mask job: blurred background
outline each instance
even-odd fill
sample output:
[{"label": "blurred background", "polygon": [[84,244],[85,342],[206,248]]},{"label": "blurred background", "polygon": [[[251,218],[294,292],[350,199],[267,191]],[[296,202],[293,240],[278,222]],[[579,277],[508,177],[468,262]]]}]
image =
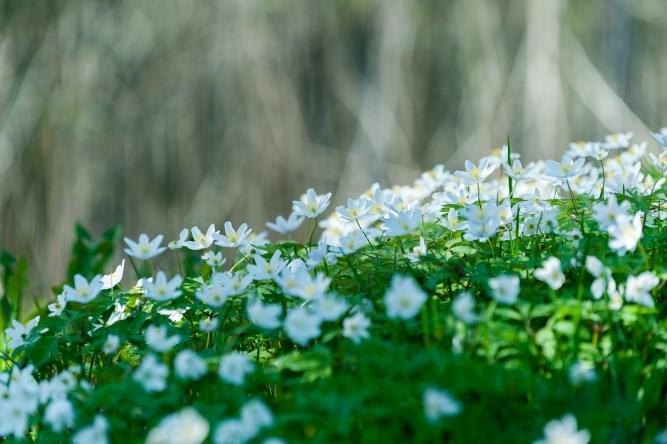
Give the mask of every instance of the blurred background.
[{"label": "blurred background", "polygon": [[96,234],[116,224],[123,224],[124,233],[134,238],[142,232],[174,238],[181,227],[246,221],[258,231],[265,221],[290,212],[291,202],[308,187],[335,192],[334,204],[363,191],[375,180],[385,185],[410,183],[421,171],[441,162],[452,170],[500,145],[511,135],[514,148],[529,159],[559,157],[571,140],[602,138],[608,132],[629,131],[646,140],[649,128],[667,127],[667,11],[664,0],[365,0],[224,0],[216,1],[138,0],[63,1],[0,0],[0,246],[28,259],[36,294],[63,279],[75,222],[80,221]]}]

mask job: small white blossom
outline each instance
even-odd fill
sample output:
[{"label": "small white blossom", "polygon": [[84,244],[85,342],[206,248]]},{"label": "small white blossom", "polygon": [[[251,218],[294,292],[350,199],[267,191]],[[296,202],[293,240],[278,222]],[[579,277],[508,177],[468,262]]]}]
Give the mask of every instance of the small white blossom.
[{"label": "small white blossom", "polygon": [[572,414],[566,414],[563,418],[549,421],[544,428],[544,439],[539,440],[534,442],[534,444],[587,444],[590,440],[591,436],[587,430],[578,430],[576,419]]},{"label": "small white blossom", "polygon": [[302,196],[300,200],[293,201],[293,214],[307,218],[314,218],[318,216],[328,208],[332,193],[327,193],[322,195],[318,195],[313,188],[309,188],[306,193]]},{"label": "small white blossom", "polygon": [[179,335],[168,336],[167,327],[163,325],[161,326],[149,325],[145,331],[145,336],[146,344],[156,351],[161,352],[166,352],[172,349],[177,344],[181,341]]},{"label": "small white blossom", "polygon": [[413,278],[408,276],[394,275],[391,282],[390,287],[385,294],[384,301],[386,305],[388,317],[407,320],[412,318],[418,314],[427,299],[427,295],[417,284]]},{"label": "small white blossom", "polygon": [[332,294],[327,294],[315,300],[312,307],[314,312],[324,321],[334,321],[339,319],[347,310],[349,306],[344,300]]},{"label": "small white blossom", "polygon": [[585,158],[581,158],[574,160],[567,156],[564,155],[561,162],[551,160],[547,160],[546,164],[547,168],[546,174],[552,177],[566,179],[576,176],[581,172],[585,162]]},{"label": "small white blossom", "polygon": [[133,374],[133,379],[143,386],[146,391],[151,392],[158,392],[162,391],[166,388],[167,384],[166,380],[169,373],[168,367],[164,364],[160,363],[154,355],[150,354],[145,357],[140,365]]},{"label": "small white blossom", "polygon": [[67,301],[78,302],[85,304],[96,298],[102,290],[102,285],[101,276],[97,275],[90,280],[92,281],[87,281],[84,276],[78,274],[74,276],[74,288],[67,285],[64,286],[63,291]]},{"label": "small white blossom", "polygon": [[238,352],[231,352],[222,357],[219,365],[218,374],[223,381],[233,385],[242,385],[245,381],[246,376],[250,373],[254,371],[254,365],[245,354]]},{"label": "small white blossom", "polygon": [[110,354],[115,353],[118,349],[120,345],[120,339],[117,335],[109,334],[102,347],[102,351],[106,354]]},{"label": "small white blossom", "polygon": [[465,184],[470,185],[481,184],[489,176],[494,172],[498,165],[497,163],[492,162],[490,158],[486,157],[480,160],[479,165],[475,165],[472,161],[466,160],[464,164],[465,168],[465,171],[457,171],[453,174],[462,179]]},{"label": "small white blossom", "polygon": [[108,429],[109,427],[108,422],[102,415],[97,415],[94,420],[94,423],[80,430],[73,436],[72,441],[73,444],[108,444],[109,442],[107,435]]},{"label": "small white blossom", "polygon": [[44,416],[45,422],[56,432],[60,432],[68,428],[72,428],[74,426],[75,414],[74,409],[70,401],[65,398],[56,398],[50,402],[45,411]]},{"label": "small white blossom", "polygon": [[480,316],[474,311],[475,307],[475,300],[471,293],[464,291],[457,296],[452,303],[452,311],[457,318],[464,323],[469,324],[477,322]]},{"label": "small white blossom", "polygon": [[261,401],[257,399],[252,399],[244,404],[240,413],[240,419],[245,428],[253,435],[255,435],[265,428],[273,425],[274,421],[273,415],[269,408]]},{"label": "small white blossom", "polygon": [[202,444],[208,435],[210,427],[206,419],[201,416],[197,411],[190,407],[187,407],[176,413],[171,414],[164,417],[157,426],[150,431],[146,439],[146,444]]},{"label": "small white blossom", "polygon": [[141,234],[137,242],[134,241],[126,237],[124,240],[128,247],[124,250],[126,254],[137,259],[146,260],[156,257],[166,250],[166,247],[161,247],[161,244],[164,237],[163,235],[158,235],[152,240],[145,234]]},{"label": "small white blossom", "polygon": [[542,263],[542,267],[535,270],[534,275],[535,278],[547,284],[551,289],[556,290],[562,287],[565,281],[565,276],[562,271],[560,259],[552,256]]},{"label": "small white blossom", "polygon": [[260,299],[256,299],[248,302],[247,311],[249,317],[252,322],[261,328],[269,330],[274,329],[279,327],[281,323],[280,316],[282,313],[282,307],[278,304],[264,304]]},{"label": "small white blossom", "polygon": [[429,422],[433,422],[437,421],[443,417],[455,416],[461,413],[462,409],[461,403],[454,398],[450,393],[445,390],[430,388],[424,391],[423,397],[424,413],[426,418]]},{"label": "small white blossom", "polygon": [[625,255],[628,251],[633,252],[636,248],[642,236],[642,220],[643,214],[640,211],[631,218],[629,216],[623,217],[619,217],[617,223],[609,227],[609,233],[611,237],[609,241],[609,247],[615,251],[616,251],[619,256]]},{"label": "small white blossom", "polygon": [[219,325],[219,321],[217,318],[207,317],[206,318],[202,318],[199,322],[199,327],[200,331],[204,332],[209,333],[217,329]]},{"label": "small white blossom", "polygon": [[597,375],[594,368],[592,364],[584,361],[577,361],[568,369],[568,374],[570,381],[573,385],[580,385],[589,382],[593,382],[597,379]]},{"label": "small white blossom", "polygon": [[492,291],[492,297],[500,303],[510,305],[515,303],[520,292],[520,280],[518,276],[512,275],[501,275],[495,278],[491,278],[487,281],[489,286]]},{"label": "small white blossom", "polygon": [[56,301],[48,305],[47,307],[49,311],[49,317],[59,317],[62,313],[66,307],[67,301],[66,293],[62,293],[57,296]]},{"label": "small white blossom", "polygon": [[277,217],[274,223],[270,222],[267,222],[266,225],[269,229],[282,234],[287,234],[297,230],[302,224],[305,219],[305,217],[293,212],[289,215],[287,219],[282,216]]},{"label": "small white blossom", "polygon": [[112,273],[104,275],[101,279],[102,285],[102,290],[111,289],[120,283],[123,277],[125,264],[125,259],[123,259],[119,265],[115,269]]},{"label": "small white blossom", "polygon": [[22,324],[16,320],[12,320],[11,326],[5,330],[5,334],[9,340],[6,346],[12,351],[24,345],[26,340],[30,335],[32,331],[37,325],[41,317],[37,316],[25,324]]},{"label": "small white blossom", "polygon": [[626,282],[625,289],[625,300],[629,302],[633,302],[650,308],[654,307],[655,303],[650,293],[659,283],[659,278],[651,272],[646,271],[637,276],[629,276]]},{"label": "small white blossom", "polygon": [[182,293],[179,289],[183,279],[178,275],[174,276],[171,280],[167,281],[167,278],[164,272],[159,271],[156,277],[153,281],[147,280],[142,283],[145,290],[145,297],[158,301],[166,301],[174,299],[180,296]]},{"label": "small white blossom", "polygon": [[385,232],[385,236],[392,237],[401,236],[415,232],[419,227],[422,221],[422,213],[417,207],[412,209],[395,212],[391,212],[387,217],[384,224]]},{"label": "small white blossom", "polygon": [[364,339],[370,338],[369,337],[368,327],[369,329],[371,322],[361,311],[343,320],[343,336],[351,340],[356,344],[360,343]]},{"label": "small white blossom", "polygon": [[202,260],[204,260],[210,267],[214,268],[218,268],[225,264],[226,260],[223,256],[221,252],[216,253],[209,251],[202,255]]},{"label": "small white blossom", "polygon": [[321,332],[320,327],[322,320],[319,315],[313,313],[302,307],[297,307],[288,311],[283,327],[288,337],[294,342],[302,346],[306,346],[310,340],[314,339],[320,336]]},{"label": "small white blossom", "polygon": [[365,196],[361,197],[356,199],[348,198],[347,202],[347,206],[337,206],[336,211],[341,218],[341,219],[349,221],[357,221],[366,216],[370,209],[372,204],[371,200]]},{"label": "small white blossom", "polygon": [[179,238],[175,240],[170,241],[168,244],[168,248],[172,250],[180,249],[180,248],[184,247],[188,239],[190,231],[186,228],[185,227],[179,234]]},{"label": "small white blossom", "polygon": [[213,436],[213,444],[244,444],[254,437],[253,431],[248,429],[248,428],[240,419],[232,418],[223,421],[219,423]]},{"label": "small white blossom", "polygon": [[187,379],[198,380],[207,373],[207,367],[205,361],[195,352],[188,349],[180,351],[174,360],[174,366],[176,375],[182,379]]},{"label": "small white blossom", "polygon": [[235,230],[229,221],[224,224],[225,235],[215,233],[214,237],[217,245],[227,248],[237,248],[245,244],[248,237],[252,230],[248,229],[248,224],[243,223]]},{"label": "small white blossom", "polygon": [[[210,224],[205,234],[196,226],[191,228],[190,233],[192,236],[192,241],[187,241],[187,230],[185,230],[185,237],[183,240],[183,230],[179,239],[183,247],[184,246],[190,250],[197,251],[202,250],[210,247],[213,243],[218,232],[216,229],[214,224]],[[174,245],[178,247],[178,244]]]}]

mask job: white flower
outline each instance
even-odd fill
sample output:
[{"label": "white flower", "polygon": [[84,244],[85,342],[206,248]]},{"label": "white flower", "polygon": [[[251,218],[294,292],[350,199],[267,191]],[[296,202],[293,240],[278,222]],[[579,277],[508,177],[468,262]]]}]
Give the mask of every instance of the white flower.
[{"label": "white flower", "polygon": [[604,295],[605,291],[612,296],[616,287],[616,284],[609,268],[603,265],[603,263],[597,258],[593,256],[587,256],[585,264],[586,268],[595,278],[591,286],[591,291],[592,295],[595,299],[599,299]]},{"label": "white flower", "polygon": [[421,258],[427,254],[427,248],[425,240],[421,235],[418,240],[420,240],[419,245],[415,246],[412,250],[412,252],[406,255],[410,261],[414,262],[418,262]]},{"label": "white flower", "polygon": [[213,439],[213,444],[244,444],[255,436],[252,431],[247,428],[240,419],[233,418],[222,421],[217,427]]},{"label": "white flower", "polygon": [[196,410],[190,407],[187,407],[177,412],[164,417],[157,426],[150,431],[146,439],[146,444],[200,444],[205,440],[208,435],[210,426],[206,419],[201,416]]},{"label": "white flower", "polygon": [[621,217],[628,217],[630,209],[630,201],[624,201],[619,205],[617,201],[616,195],[611,195],[606,204],[602,202],[595,203],[592,207],[593,211],[593,218],[599,225],[601,229],[608,230],[610,226],[615,225]]},{"label": "white flower", "polygon": [[611,238],[609,241],[609,247],[615,251],[616,251],[619,256],[623,256],[626,252],[635,250],[638,243],[642,236],[642,221],[643,213],[637,212],[632,219],[629,216],[619,217],[616,224],[609,227],[608,231]]},{"label": "white flower", "polygon": [[547,284],[551,289],[556,290],[562,287],[565,281],[565,276],[562,271],[561,266],[561,261],[557,258],[552,256],[542,263],[542,267],[535,270],[534,275],[535,278]]},{"label": "white flower", "polygon": [[462,411],[462,406],[450,393],[445,390],[430,388],[424,391],[423,396],[424,413],[428,422],[434,422],[443,417],[456,416]]},{"label": "white flower", "polygon": [[348,198],[347,202],[347,206],[337,206],[336,211],[341,218],[342,219],[348,221],[357,221],[365,216],[371,208],[372,202],[367,196],[363,196],[356,199]]},{"label": "white flower", "polygon": [[242,271],[232,273],[228,272],[224,273],[217,273],[213,275],[211,279],[213,284],[217,283],[223,287],[225,293],[231,296],[237,295],[243,293],[245,290],[253,281],[253,276]]},{"label": "white flower", "polygon": [[163,235],[158,235],[152,240],[145,234],[141,234],[137,242],[134,241],[126,237],[124,240],[128,247],[129,248],[124,249],[125,253],[132,257],[143,260],[147,260],[156,257],[166,250],[166,247],[161,247],[161,244],[164,237]]},{"label": "white flower", "polygon": [[66,294],[63,292],[57,296],[56,301],[48,305],[49,317],[57,317],[61,315],[64,310],[66,306],[67,300]]},{"label": "white flower", "polygon": [[625,133],[615,133],[605,136],[605,148],[610,149],[615,149],[624,148],[628,147],[633,136],[633,132],[629,132]]},{"label": "white flower", "polygon": [[514,159],[511,166],[505,161],[503,161],[502,166],[506,174],[513,179],[519,181],[523,181],[533,179],[535,176],[534,168],[524,168],[520,160],[518,159]]},{"label": "white flower", "polygon": [[558,162],[553,160],[547,160],[546,163],[547,168],[546,175],[557,178],[567,179],[578,175],[581,171],[585,162],[585,158],[581,158],[574,160],[568,156],[563,156],[562,161]]},{"label": "white flower", "polygon": [[282,307],[278,304],[264,304],[260,299],[256,299],[248,302],[247,309],[248,316],[252,322],[261,328],[269,330],[274,329],[279,327],[281,323],[280,316],[282,313]]},{"label": "white flower", "polygon": [[161,326],[149,325],[145,331],[145,336],[146,344],[148,345],[156,351],[161,352],[166,352],[172,349],[177,344],[181,341],[179,335],[168,336],[167,326]]},{"label": "white flower", "polygon": [[345,301],[337,297],[333,294],[327,294],[315,300],[312,307],[313,311],[324,321],[334,321],[340,318],[347,310],[349,306]]},{"label": "white flower", "polygon": [[109,441],[107,436],[107,432],[109,427],[107,420],[101,415],[97,415],[94,420],[94,423],[80,430],[73,436],[72,441],[73,444],[108,444]]},{"label": "white flower", "polygon": [[183,247],[187,241],[190,231],[186,228],[184,228],[184,229],[180,231],[178,240],[173,240],[168,243],[168,248],[172,250],[179,249]]},{"label": "white flower", "polygon": [[246,430],[250,431],[252,435],[256,435],[261,429],[272,426],[274,422],[273,416],[269,408],[261,401],[257,399],[252,399],[244,404],[241,410],[240,419]]},{"label": "white flower", "polygon": [[254,365],[245,354],[238,352],[231,352],[222,357],[219,365],[218,374],[223,381],[233,385],[241,385],[244,383],[246,375],[254,371]]},{"label": "white flower", "polygon": [[448,212],[447,219],[445,220],[441,220],[442,225],[452,231],[460,231],[465,229],[468,227],[468,223],[460,218],[457,210],[451,207]]},{"label": "white flower", "polygon": [[208,305],[216,308],[222,306],[227,300],[229,296],[229,293],[226,287],[216,280],[213,280],[209,285],[205,285],[195,292],[195,297]]},{"label": "white flower", "polygon": [[394,212],[389,213],[384,223],[385,235],[389,237],[401,236],[415,232],[419,227],[422,221],[422,212],[417,208],[407,210]]},{"label": "white flower", "polygon": [[399,275],[393,275],[390,286],[384,297],[384,301],[386,305],[388,318],[398,318],[406,320],[413,318],[421,309],[427,298],[427,294],[420,288],[412,277]]},{"label": "white flower", "polygon": [[68,285],[64,286],[63,291],[67,301],[79,302],[84,304],[89,302],[96,298],[102,290],[102,285],[101,276],[97,275],[89,282],[81,275],[77,274],[74,278],[74,289]]},{"label": "white flower", "polygon": [[120,339],[117,335],[109,334],[102,347],[102,351],[106,354],[111,354],[116,352],[120,345]]},{"label": "white flower", "polygon": [[580,385],[587,382],[592,382],[597,379],[597,375],[594,368],[590,363],[582,361],[577,361],[568,369],[568,374],[570,381],[573,385]]},{"label": "white flower", "polygon": [[514,304],[516,301],[520,292],[520,280],[518,276],[512,275],[501,275],[495,278],[491,278],[487,281],[489,286],[492,291],[492,297],[500,303],[505,304]]},{"label": "white flower", "polygon": [[306,346],[309,341],[320,336],[321,332],[320,327],[322,320],[318,315],[313,313],[302,307],[297,307],[289,311],[285,319],[283,328],[290,339],[294,342],[302,346]]},{"label": "white flower", "polygon": [[237,248],[245,244],[246,240],[250,234],[252,230],[248,229],[248,225],[246,223],[242,223],[237,229],[234,229],[231,222],[227,221],[224,225],[225,234],[215,234],[214,237],[217,245],[228,248]]},{"label": "white flower", "polygon": [[12,351],[24,345],[26,340],[30,335],[32,331],[37,325],[41,317],[37,316],[25,324],[22,324],[16,320],[12,320],[12,326],[5,329],[5,334],[9,340],[6,346]]},{"label": "white flower", "polygon": [[0,422],[0,437],[4,437],[12,435],[18,439],[23,439],[28,427],[29,412],[18,403],[10,400],[6,401],[2,400],[5,402],[0,402],[0,418],[3,418]]},{"label": "white flower", "polygon": [[663,148],[667,149],[667,128],[663,128],[659,131],[654,133],[651,133],[654,138]]},{"label": "white flower", "polygon": [[217,329],[219,325],[219,321],[217,318],[205,317],[207,318],[202,318],[199,322],[199,327],[200,331],[204,332],[209,333]]},{"label": "white flower", "polygon": [[67,428],[72,428],[74,424],[75,414],[72,404],[65,398],[56,398],[50,402],[45,411],[44,416],[45,421],[55,432],[60,432]]},{"label": "white flower", "polygon": [[452,311],[457,318],[464,323],[469,324],[477,322],[480,316],[474,311],[475,305],[475,300],[471,293],[463,291],[456,297],[452,303]]},{"label": "white flower", "polygon": [[323,273],[319,273],[313,278],[307,273],[297,273],[297,282],[296,286],[291,293],[306,300],[311,300],[323,297],[326,293],[332,279],[328,277]]},{"label": "white flower", "polygon": [[254,255],[253,258],[255,263],[247,265],[247,271],[252,275],[254,280],[269,280],[275,278],[282,270],[286,266],[286,262],[282,259],[280,250],[276,250],[268,262],[262,255]]},{"label": "white flower", "polygon": [[272,230],[282,234],[287,234],[297,230],[302,224],[305,218],[293,212],[289,215],[287,219],[282,216],[278,216],[275,221],[275,223],[269,222],[265,223],[267,227]]},{"label": "white flower", "polygon": [[101,279],[102,285],[102,290],[110,289],[114,287],[120,283],[122,279],[124,273],[125,259],[123,259],[119,265],[115,269],[112,273],[104,275]]},{"label": "white flower", "polygon": [[481,183],[496,170],[497,164],[492,162],[490,158],[486,157],[480,160],[479,165],[475,165],[472,161],[466,160],[464,164],[466,171],[457,171],[454,173],[457,177],[461,178],[464,183],[468,185],[473,185]]},{"label": "white flower", "polygon": [[225,264],[226,260],[223,256],[221,252],[216,253],[209,251],[202,255],[202,260],[204,260],[210,267],[214,268],[218,268]]},{"label": "white flower", "polygon": [[180,296],[182,293],[179,289],[183,279],[178,275],[174,276],[171,280],[168,281],[164,272],[159,271],[155,279],[151,281],[146,279],[143,283],[143,286],[145,290],[145,297],[158,301],[166,301],[174,299]]},{"label": "white flower", "polygon": [[195,352],[186,348],[180,352],[176,357],[174,361],[175,372],[177,376],[183,379],[187,379],[198,380],[207,373],[207,367],[205,361]]},{"label": "white flower", "polygon": [[213,244],[215,237],[218,233],[214,224],[210,224],[205,234],[196,226],[191,228],[190,232],[192,236],[193,241],[187,241],[187,230],[185,230],[185,237],[183,240],[183,230],[179,239],[179,240],[183,246],[191,250],[196,251],[208,248]]},{"label": "white flower", "polygon": [[653,308],[655,304],[650,292],[654,288],[659,284],[659,278],[651,272],[647,271],[637,276],[629,276],[626,282],[624,298],[629,302],[634,302],[647,307]]},{"label": "white flower", "polygon": [[351,340],[356,344],[360,343],[364,339],[366,339],[370,336],[368,330],[370,326],[371,322],[361,311],[343,320],[343,336]]},{"label": "white flower", "polygon": [[167,366],[159,362],[155,356],[149,353],[143,360],[140,366],[137,368],[133,374],[133,379],[142,385],[147,392],[156,392],[163,391],[167,386],[166,381],[169,371]]},{"label": "white flower", "polygon": [[544,429],[544,439],[536,441],[533,444],[587,444],[590,440],[590,433],[586,430],[578,430],[576,419],[572,414],[566,414],[563,418],[550,421],[547,423]]},{"label": "white flower", "polygon": [[309,188],[305,194],[298,200],[293,202],[293,214],[307,218],[315,218],[325,211],[329,206],[332,193],[327,193],[322,195],[318,195],[313,188]]}]

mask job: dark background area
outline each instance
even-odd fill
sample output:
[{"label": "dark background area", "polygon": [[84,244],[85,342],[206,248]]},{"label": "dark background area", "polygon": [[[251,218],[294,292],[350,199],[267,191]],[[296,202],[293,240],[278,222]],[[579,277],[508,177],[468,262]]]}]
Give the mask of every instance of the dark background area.
[{"label": "dark background area", "polygon": [[667,125],[667,11],[664,0],[531,1],[463,0],[420,1],[398,0],[261,0],[193,1],[162,0],[70,1],[0,1],[0,246],[29,259],[35,292],[43,294],[62,277],[77,220],[97,232],[121,223],[127,235],[164,233],[171,240],[185,226],[247,222],[258,231],[266,220],[289,212],[292,200],[310,186],[335,193],[335,204],[363,191],[375,180],[386,186],[407,183],[438,162],[457,169],[466,158],[477,159],[512,136],[514,148],[529,159],[559,157],[571,140],[602,138],[608,132],[630,131],[647,140],[648,130]]}]

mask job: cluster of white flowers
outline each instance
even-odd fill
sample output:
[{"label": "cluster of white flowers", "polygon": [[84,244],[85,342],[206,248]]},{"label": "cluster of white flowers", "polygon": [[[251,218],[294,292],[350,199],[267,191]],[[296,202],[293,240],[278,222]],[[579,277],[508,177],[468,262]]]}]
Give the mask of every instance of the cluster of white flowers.
[{"label": "cluster of white flowers", "polygon": [[74,427],[75,415],[74,409],[68,398],[69,393],[79,385],[75,374],[81,369],[75,367],[62,371],[49,380],[37,381],[33,375],[34,368],[31,364],[21,369],[15,366],[8,372],[0,373],[0,437],[14,436],[19,439],[24,437],[28,429],[30,417],[36,413],[40,406],[45,406],[44,415],[44,421],[53,431],[60,432]]},{"label": "cluster of white flowers", "polygon": [[[419,243],[404,255],[413,267],[433,253],[425,237],[425,224],[436,224],[472,243],[488,243],[492,249],[495,239],[513,242],[519,237],[560,234],[576,245],[586,229],[582,215],[588,212],[608,239],[608,247],[620,256],[640,249],[645,227],[667,218],[667,209],[645,213],[634,207],[628,195],[652,196],[666,179],[641,172],[647,144],[632,144],[632,133],[608,135],[603,142],[573,143],[560,161],[532,162],[523,166],[519,155],[504,148],[476,163],[465,161],[465,170],[450,172],[439,166],[421,175],[412,186],[398,186],[386,190],[375,184],[363,194],[337,207],[329,217],[320,218],[330,206],[332,193],[319,194],[312,188],[292,204],[292,212],[265,224],[272,231],[287,236],[299,229],[306,219],[313,219],[311,238],[301,259],[267,247],[267,232],[254,233],[244,222],[236,227],[228,220],[221,231],[211,224],[205,231],[197,227],[182,229],[176,239],[163,246],[164,235],[140,234],[137,240],[124,238],[130,260],[149,261],[168,251],[186,250],[202,256],[211,272],[191,282],[193,289],[184,284],[184,277],[159,271],[152,277],[142,279],[130,290],[142,296],[139,305],[148,304],[175,323],[182,321],[188,309],[171,307],[168,303],[191,294],[207,309],[195,328],[210,335],[220,329],[222,308],[239,299],[253,330],[282,332],[295,344],[304,348],[321,337],[327,323],[337,326],[336,332],[356,346],[371,337],[374,304],[353,304],[337,294],[323,268],[380,241],[394,242],[397,236],[418,235]],[[0,373],[0,436],[25,436],[31,415],[43,406],[45,423],[56,432],[74,428],[76,414],[67,394],[78,385],[74,370],[65,370],[48,381],[36,382],[32,367]],[[555,292],[565,285],[567,273],[583,264],[594,279],[589,291],[595,300],[608,296],[611,308],[618,310],[626,302],[653,308],[655,304],[651,292],[661,281],[653,271],[643,271],[618,284],[611,271],[598,257],[581,255],[568,264],[551,255],[531,275]],[[184,348],[169,358],[165,356],[175,348],[186,347],[187,338],[169,332],[171,325],[152,323],[143,328],[147,352],[131,377],[148,392],[165,391],[171,374],[182,380],[199,380],[209,373],[208,362],[195,350]],[[111,273],[90,278],[77,274],[48,307],[50,317],[60,317],[69,303],[88,304],[120,287],[125,269],[124,259]],[[379,304],[388,318],[398,322],[412,322],[432,296],[413,277],[396,273]],[[147,443],[201,443],[208,437],[212,426],[194,408],[188,407],[163,418],[148,434]],[[210,435],[214,443],[248,442],[274,423],[271,411],[259,400],[251,400],[243,406],[240,416],[219,422]],[[224,383],[241,387],[257,367],[245,352],[229,351],[220,358],[217,374]],[[512,305],[520,299],[522,274],[507,270],[485,280],[487,294],[499,304]],[[463,405],[444,390],[429,388],[423,394],[424,415],[429,422],[461,413]],[[544,442],[589,442],[589,433],[577,430],[576,419],[569,415],[546,425]],[[475,291],[460,291],[450,304],[460,327],[477,323],[483,318],[476,308]],[[35,337],[39,316],[23,324],[16,321],[5,331],[10,352],[28,344]],[[110,425],[103,416],[99,416],[72,436],[75,443],[106,442]],[[653,135],[664,149],[660,155],[648,155],[648,164],[663,175],[667,174],[667,128]],[[568,370],[571,382],[576,385],[596,379],[595,367],[579,360]],[[126,319],[131,308],[116,299],[108,319],[94,320],[93,331]],[[119,352],[128,338],[108,333],[100,350],[108,356]],[[285,300],[278,301],[255,289],[266,284],[281,292]],[[241,254],[241,260],[225,271],[226,252]],[[577,208],[575,196],[596,200],[589,208]],[[324,229],[320,238],[311,243],[316,227]],[[572,211],[562,210],[572,202]]]}]

